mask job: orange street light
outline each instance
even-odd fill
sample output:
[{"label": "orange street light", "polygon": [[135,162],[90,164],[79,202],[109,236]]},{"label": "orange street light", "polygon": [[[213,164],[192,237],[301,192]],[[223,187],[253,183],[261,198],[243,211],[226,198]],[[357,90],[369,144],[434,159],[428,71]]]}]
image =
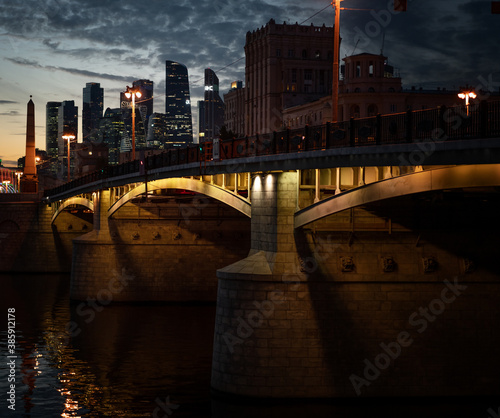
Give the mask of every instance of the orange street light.
[{"label": "orange street light", "polygon": [[464,91],[466,92],[459,93],[458,96],[459,98],[464,99],[465,99],[466,111],[467,116],[469,116],[469,99],[474,99],[478,96],[472,91]]},{"label": "orange street light", "polygon": [[335,13],[334,30],[334,46],[333,69],[332,96],[332,122],[335,123],[338,121],[338,100],[339,78],[339,58],[340,36],[340,2],[343,0],[334,0],[330,3],[334,8]]},{"label": "orange street light", "polygon": [[142,95],[138,89],[130,88],[128,85],[126,90],[125,95],[128,99],[132,98],[132,160],[135,161],[135,97],[140,98]]},{"label": "orange street light", "polygon": [[70,141],[75,139],[76,137],[75,135],[71,134],[66,134],[62,136],[63,139],[68,141],[67,150],[67,171],[68,183],[70,180]]}]

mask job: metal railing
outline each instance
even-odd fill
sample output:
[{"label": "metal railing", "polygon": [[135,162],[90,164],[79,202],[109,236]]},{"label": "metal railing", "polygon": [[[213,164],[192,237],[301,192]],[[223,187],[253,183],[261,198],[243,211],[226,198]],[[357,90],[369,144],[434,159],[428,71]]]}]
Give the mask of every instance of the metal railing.
[{"label": "metal railing", "polygon": [[[330,149],[344,147],[358,147],[409,143],[427,141],[435,141],[500,137],[500,101],[483,101],[473,106],[442,107],[395,114],[375,116],[316,126],[309,126],[299,129],[291,129],[220,141],[220,156],[222,160]],[[201,163],[212,160],[212,142],[206,142],[201,144],[194,144],[148,157],[143,161],[138,160],[108,167],[81,177],[55,188],[45,191],[45,196],[50,197],[87,184],[124,175],[128,175],[154,169],[196,162]]]}]

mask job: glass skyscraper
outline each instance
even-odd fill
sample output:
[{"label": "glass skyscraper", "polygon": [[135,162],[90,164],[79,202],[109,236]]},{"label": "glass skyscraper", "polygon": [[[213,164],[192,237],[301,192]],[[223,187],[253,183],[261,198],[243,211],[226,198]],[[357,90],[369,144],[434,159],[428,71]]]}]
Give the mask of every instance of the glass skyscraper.
[{"label": "glass skyscraper", "polygon": [[46,107],[46,149],[47,155],[49,159],[49,169],[52,175],[57,175],[58,170],[57,166],[58,154],[58,123],[59,107],[63,104],[60,102],[47,102]]},{"label": "glass skyscraper", "polygon": [[176,142],[193,143],[193,138],[192,120],[189,85],[187,67],[177,62],[171,61],[166,61],[166,108],[165,108],[168,142]]},{"label": "glass skyscraper", "polygon": [[[203,137],[204,141],[213,141],[213,139],[219,136],[220,130],[224,122],[224,103],[219,94],[219,80],[214,71],[210,69],[205,69],[205,82],[204,105],[204,115],[203,120],[204,126],[202,127],[200,122],[200,131],[204,133]],[[200,116],[200,120],[201,122],[201,114]]]},{"label": "glass skyscraper", "polygon": [[[71,165],[70,170],[72,176],[74,168],[74,159],[73,157],[78,134],[78,107],[75,105],[73,100],[69,101],[63,101],[58,110],[58,142],[59,172],[59,176],[64,179],[66,179],[68,174],[67,171],[67,158],[69,158]],[[73,135],[74,139],[70,143],[70,154],[68,157],[67,143],[63,136],[65,135]]]},{"label": "glass skyscraper", "polygon": [[103,88],[101,88],[99,83],[86,83],[86,87],[83,90],[82,128],[83,142],[88,142],[96,140],[98,136],[99,122],[100,119],[103,115]]}]

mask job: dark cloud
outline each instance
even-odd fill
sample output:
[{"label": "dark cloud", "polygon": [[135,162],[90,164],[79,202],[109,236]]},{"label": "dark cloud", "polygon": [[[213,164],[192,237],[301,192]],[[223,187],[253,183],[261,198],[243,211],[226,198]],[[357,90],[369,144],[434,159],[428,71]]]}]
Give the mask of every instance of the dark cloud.
[{"label": "dark cloud", "polygon": [[8,111],[10,112],[6,112],[0,113],[0,116],[20,116],[20,113],[17,111]]},{"label": "dark cloud", "polygon": [[0,105],[5,104],[17,104],[20,102],[15,101],[5,100],[0,100]]},{"label": "dark cloud", "polygon": [[38,69],[42,69],[52,71],[61,71],[75,75],[83,76],[88,78],[103,79],[117,81],[129,82],[130,80],[134,80],[140,77],[127,76],[129,77],[104,73],[99,73],[86,70],[71,68],[51,66],[42,65],[35,61],[22,58],[7,58],[7,60],[15,64]]}]

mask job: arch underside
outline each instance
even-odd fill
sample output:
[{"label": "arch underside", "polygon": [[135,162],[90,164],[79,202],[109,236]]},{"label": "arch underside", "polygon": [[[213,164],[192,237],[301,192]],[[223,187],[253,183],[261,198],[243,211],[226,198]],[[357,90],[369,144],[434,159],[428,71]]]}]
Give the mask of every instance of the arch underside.
[{"label": "arch underside", "polygon": [[93,211],[94,211],[94,206],[93,202],[88,199],[80,197],[74,197],[64,201],[53,215],[51,221],[51,225],[55,220],[61,212],[65,210],[66,208],[73,205],[77,205],[85,207]]},{"label": "arch underside", "polygon": [[[165,179],[155,180],[147,183],[147,192],[165,189],[177,189],[186,190],[202,194],[215,199],[235,209],[251,218],[251,205],[246,199],[226,189],[199,180],[187,178],[167,178]],[[146,186],[144,183],[129,191],[124,195],[111,206],[108,211],[108,217],[110,217],[123,206],[130,201],[146,192]]]},{"label": "arch underside", "polygon": [[491,187],[500,186],[500,165],[496,164],[487,165],[476,165],[458,166],[418,172],[380,181],[366,185],[321,201],[300,211],[295,214],[294,227],[298,228],[325,217],[351,208],[387,199],[420,193],[453,189]]}]

